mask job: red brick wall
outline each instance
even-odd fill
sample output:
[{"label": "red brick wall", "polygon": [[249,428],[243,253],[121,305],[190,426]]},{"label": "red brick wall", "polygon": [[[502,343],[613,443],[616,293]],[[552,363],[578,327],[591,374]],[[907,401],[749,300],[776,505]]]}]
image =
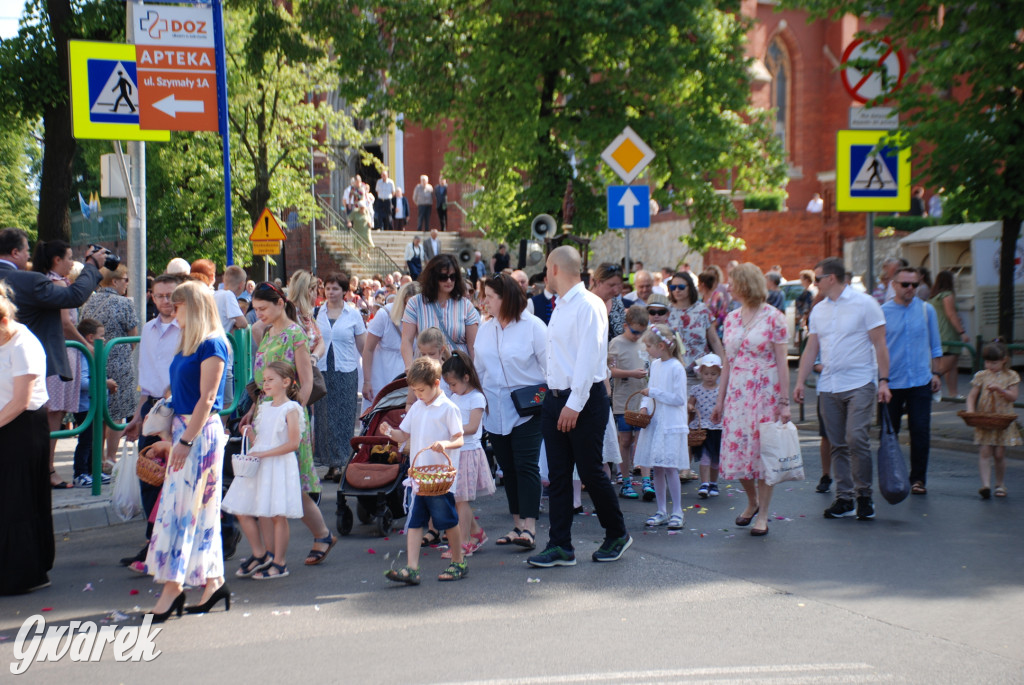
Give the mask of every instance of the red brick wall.
[{"label": "red brick wall", "polygon": [[[402,191],[409,202],[411,216],[409,222],[414,229],[417,221],[417,210],[413,202],[413,190],[419,182],[419,175],[426,174],[429,178],[429,182],[435,187],[442,173],[444,157],[449,148],[450,142],[448,123],[436,129],[425,129],[415,123],[406,123],[404,133],[404,168],[405,186]],[[453,206],[449,206],[447,215],[448,219],[447,231],[460,231],[464,229],[463,213]],[[462,204],[463,192],[469,188],[448,179],[448,201]],[[431,213],[430,228],[440,228],[435,205]]]},{"label": "red brick wall", "polygon": [[[288,239],[284,244],[284,263],[287,277],[297,270],[304,269],[308,271],[311,267],[310,260],[310,232],[308,224],[300,224],[296,229],[287,234]],[[317,274],[323,276],[342,269],[322,246],[318,244],[317,257]],[[254,263],[259,265],[259,271],[262,277],[262,258],[254,257]],[[281,262],[280,257],[276,257],[275,261]]]},{"label": "red brick wall", "polygon": [[746,242],[747,249],[740,251],[710,250],[705,256],[705,264],[717,264],[724,269],[727,263],[734,259],[740,262],[752,262],[766,272],[774,265],[780,265],[785,279],[796,279],[800,270],[810,268],[824,257],[838,254],[828,252],[830,238],[837,230],[827,227],[822,214],[814,214],[803,211],[783,212],[746,212],[736,221],[737,229],[735,235]]}]

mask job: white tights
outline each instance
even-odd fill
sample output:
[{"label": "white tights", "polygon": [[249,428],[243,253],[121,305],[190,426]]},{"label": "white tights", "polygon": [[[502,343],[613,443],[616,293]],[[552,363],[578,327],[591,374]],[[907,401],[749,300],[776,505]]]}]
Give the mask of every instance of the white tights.
[{"label": "white tights", "polygon": [[658,512],[667,512],[667,495],[671,497],[673,507],[672,514],[682,516],[681,485],[679,477],[679,469],[654,466],[653,471],[653,484],[655,489]]}]

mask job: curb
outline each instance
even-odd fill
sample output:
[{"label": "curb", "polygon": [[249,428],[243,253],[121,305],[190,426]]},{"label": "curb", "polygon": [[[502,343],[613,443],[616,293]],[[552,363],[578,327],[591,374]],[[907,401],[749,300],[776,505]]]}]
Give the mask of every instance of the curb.
[{"label": "curb", "polygon": [[82,504],[71,504],[57,507],[52,510],[54,534],[58,535],[98,528],[120,525],[141,519],[141,515],[127,521],[122,520],[115,511],[109,498],[99,497],[96,501]]}]

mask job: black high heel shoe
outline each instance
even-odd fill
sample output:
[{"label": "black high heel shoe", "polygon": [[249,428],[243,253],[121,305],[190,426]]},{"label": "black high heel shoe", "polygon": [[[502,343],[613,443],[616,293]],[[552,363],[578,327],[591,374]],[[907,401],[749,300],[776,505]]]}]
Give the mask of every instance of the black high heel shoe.
[{"label": "black high heel shoe", "polygon": [[146,613],[153,616],[152,623],[160,623],[164,622],[170,617],[171,613],[176,612],[177,616],[181,618],[185,600],[185,593],[183,590],[175,599],[168,610],[162,613],[148,612]]},{"label": "black high heel shoe", "polygon": [[190,606],[185,608],[185,612],[189,614],[199,614],[208,612],[223,598],[225,605],[225,611],[230,611],[230,591],[226,583],[214,592],[207,601],[199,605]]}]

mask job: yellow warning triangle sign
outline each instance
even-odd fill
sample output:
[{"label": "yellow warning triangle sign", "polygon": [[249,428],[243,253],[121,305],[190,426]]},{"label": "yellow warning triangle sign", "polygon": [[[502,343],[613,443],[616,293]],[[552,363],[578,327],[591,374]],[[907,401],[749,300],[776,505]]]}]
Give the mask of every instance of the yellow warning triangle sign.
[{"label": "yellow warning triangle sign", "polygon": [[253,227],[253,230],[250,236],[250,241],[284,240],[288,239],[277,220],[269,209],[265,208]]}]

